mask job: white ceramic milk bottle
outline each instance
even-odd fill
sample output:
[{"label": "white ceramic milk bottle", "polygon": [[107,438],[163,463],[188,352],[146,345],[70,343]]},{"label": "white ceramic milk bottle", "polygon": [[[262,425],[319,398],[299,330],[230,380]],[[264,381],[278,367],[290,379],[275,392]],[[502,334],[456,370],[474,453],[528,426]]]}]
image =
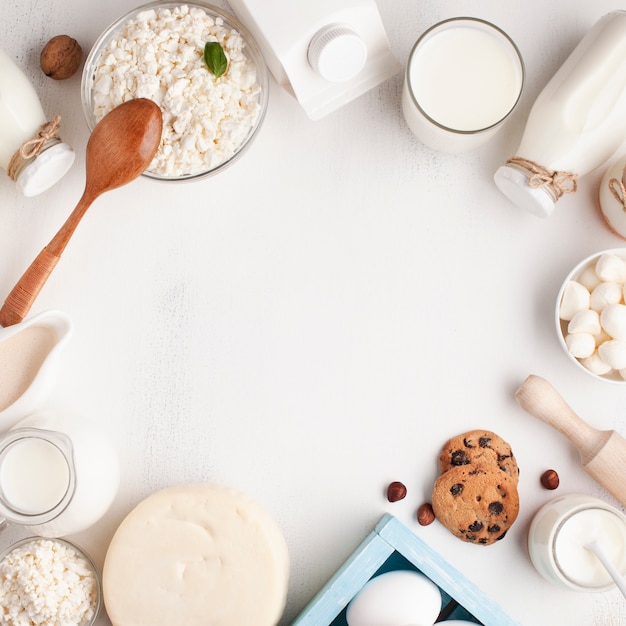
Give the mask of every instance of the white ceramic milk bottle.
[{"label": "white ceramic milk bottle", "polygon": [[24,418],[0,438],[0,522],[22,524],[35,534],[44,537],[60,537],[81,531],[92,525],[104,515],[115,497],[119,484],[119,468],[117,455],[111,443],[97,425],[79,417],[59,412],[45,412]]},{"label": "white ceramic milk bottle", "polygon": [[559,197],[577,190],[578,179],[605,163],[617,150],[626,137],[626,11],[613,11],[603,16],[590,30],[542,91],[531,109],[521,143],[515,155],[496,171],[494,178],[496,185],[513,203],[541,217],[550,216]]},{"label": "white ceramic milk bottle", "polygon": [[34,196],[46,190],[59,180],[70,168],[74,160],[75,154],[67,144],[61,142],[58,134],[60,119],[59,115],[52,120],[47,120],[35,90],[23,72],[4,51],[0,48],[0,165],[15,182],[25,196]]}]

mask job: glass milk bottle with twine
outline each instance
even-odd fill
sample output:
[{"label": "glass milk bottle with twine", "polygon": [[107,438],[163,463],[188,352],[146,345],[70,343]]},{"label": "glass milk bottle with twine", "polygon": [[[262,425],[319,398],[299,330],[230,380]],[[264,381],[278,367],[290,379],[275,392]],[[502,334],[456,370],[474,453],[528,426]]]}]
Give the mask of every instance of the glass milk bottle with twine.
[{"label": "glass milk bottle with twine", "polygon": [[0,165],[25,196],[35,196],[48,189],[68,171],[74,161],[75,155],[72,149],[59,138],[60,116],[55,116],[51,121],[46,118],[36,91],[24,73],[4,51],[0,48]]},{"label": "glass milk bottle with twine", "polygon": [[580,178],[608,161],[620,146],[626,135],[626,11],[619,10],[608,13],[596,22],[541,92],[531,109],[520,145],[515,155],[496,171],[494,178],[496,185],[513,203],[541,217],[548,217],[553,211],[557,201],[564,195],[576,192]]}]

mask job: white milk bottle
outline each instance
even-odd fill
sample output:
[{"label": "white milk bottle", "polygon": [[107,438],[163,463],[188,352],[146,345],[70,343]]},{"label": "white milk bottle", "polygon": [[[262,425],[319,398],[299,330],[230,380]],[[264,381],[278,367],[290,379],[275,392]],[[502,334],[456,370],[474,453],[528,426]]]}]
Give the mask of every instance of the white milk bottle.
[{"label": "white milk bottle", "polygon": [[617,10],[604,15],[590,30],[542,91],[532,107],[520,145],[515,155],[496,171],[494,178],[496,185],[513,203],[541,217],[549,217],[562,194],[576,192],[579,178],[600,166],[613,156],[626,137],[626,11]]},{"label": "white milk bottle", "polygon": [[71,415],[58,412],[47,412],[32,415],[22,420],[0,438],[0,521],[23,525],[36,535],[46,537],[60,537],[84,530],[100,519],[110,507],[119,487],[119,468],[117,455],[111,443],[100,429],[90,421]]},{"label": "white milk bottle", "polygon": [[74,161],[75,155],[72,149],[60,140],[59,135],[60,116],[56,116],[53,120],[47,120],[35,90],[23,72],[4,51],[0,48],[0,165],[15,182],[25,196],[34,196],[46,190],[59,180],[69,169]]}]

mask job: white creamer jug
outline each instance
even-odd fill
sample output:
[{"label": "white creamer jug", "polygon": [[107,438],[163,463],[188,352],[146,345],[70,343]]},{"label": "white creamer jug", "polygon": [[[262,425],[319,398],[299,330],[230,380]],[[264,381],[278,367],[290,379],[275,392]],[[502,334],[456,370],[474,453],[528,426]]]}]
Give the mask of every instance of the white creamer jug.
[{"label": "white creamer jug", "polygon": [[541,217],[550,216],[559,197],[577,190],[578,179],[605,163],[618,149],[626,137],[626,11],[613,11],[603,16],[590,30],[542,91],[532,107],[520,145],[515,155],[496,171],[494,178],[496,185],[513,203]]},{"label": "white creamer jug", "polygon": [[36,91],[24,73],[4,51],[0,48],[0,165],[15,182],[25,196],[34,196],[46,190],[59,180],[69,169],[74,162],[75,154],[69,146],[61,141],[59,135],[60,115],[51,120],[46,118]]},{"label": "white creamer jug", "polygon": [[50,310],[38,314],[14,325],[0,328],[0,430],[6,430],[14,425],[25,416],[40,408],[52,391],[57,379],[61,355],[74,330],[70,318],[60,311]]},{"label": "white creamer jug", "polygon": [[117,454],[111,442],[96,424],[76,416],[60,412],[47,411],[24,418],[0,438],[0,520],[25,526],[36,535],[46,537],[60,537],[84,530],[100,519],[109,508],[118,490],[120,476]]}]

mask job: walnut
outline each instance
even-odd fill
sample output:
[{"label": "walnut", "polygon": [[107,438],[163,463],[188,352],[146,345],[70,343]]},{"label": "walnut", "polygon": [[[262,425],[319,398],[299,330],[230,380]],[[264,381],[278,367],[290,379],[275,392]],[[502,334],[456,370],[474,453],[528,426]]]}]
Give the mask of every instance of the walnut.
[{"label": "walnut", "polygon": [[52,38],[44,47],[40,56],[40,65],[43,72],[49,77],[56,80],[62,80],[68,78],[77,72],[82,60],[82,49],[76,40],[67,35],[59,35]]}]

